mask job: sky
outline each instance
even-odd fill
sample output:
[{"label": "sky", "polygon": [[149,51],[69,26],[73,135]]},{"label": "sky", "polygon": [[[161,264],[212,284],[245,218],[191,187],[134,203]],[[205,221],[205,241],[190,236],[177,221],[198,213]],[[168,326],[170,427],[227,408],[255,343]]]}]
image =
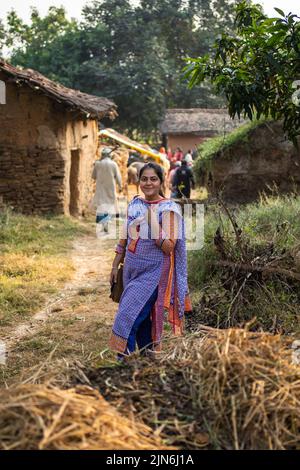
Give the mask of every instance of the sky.
[{"label": "sky", "polygon": [[[0,18],[4,19],[7,12],[14,8],[17,12],[24,20],[28,20],[30,17],[30,6],[34,6],[38,8],[39,12],[43,15],[47,12],[49,6],[64,6],[70,18],[73,17],[80,19],[80,15],[82,7],[90,2],[90,0],[28,0],[30,1],[22,0],[0,0]],[[259,3],[263,5],[264,9],[268,16],[278,16],[272,7],[277,7],[288,13],[290,11],[300,16],[300,4],[299,0],[256,0],[256,3]]]}]

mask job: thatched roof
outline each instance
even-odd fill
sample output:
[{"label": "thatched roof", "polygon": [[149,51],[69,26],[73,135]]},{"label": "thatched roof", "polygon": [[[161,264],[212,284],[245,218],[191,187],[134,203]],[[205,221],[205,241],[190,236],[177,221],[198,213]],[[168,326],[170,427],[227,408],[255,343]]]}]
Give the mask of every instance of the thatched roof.
[{"label": "thatched roof", "polygon": [[25,69],[17,68],[0,59],[0,72],[2,72],[8,76],[8,81],[13,82],[19,86],[27,85],[37,92],[47,95],[51,99],[52,99],[66,107],[70,111],[76,111],[83,115],[89,119],[101,119],[105,117],[115,118],[117,114],[116,109],[116,104],[109,99],[83,93],[78,90],[71,89],[49,79],[38,72],[30,69]]},{"label": "thatched roof", "polygon": [[208,137],[220,134],[225,132],[227,133],[231,131],[236,127],[244,123],[244,120],[231,119],[226,109],[189,108],[191,109],[167,109],[164,119],[160,126],[160,129],[163,134],[193,134],[205,137]]}]

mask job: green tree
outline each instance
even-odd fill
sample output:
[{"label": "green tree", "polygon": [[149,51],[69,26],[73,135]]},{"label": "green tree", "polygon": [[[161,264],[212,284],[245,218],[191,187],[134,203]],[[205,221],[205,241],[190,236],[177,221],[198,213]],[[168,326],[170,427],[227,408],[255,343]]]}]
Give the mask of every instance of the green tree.
[{"label": "green tree", "polygon": [[220,100],[215,97],[208,86],[203,86],[199,89],[187,89],[187,83],[182,78],[182,68],[187,57],[206,53],[213,42],[214,35],[231,27],[233,23],[232,5],[224,0],[143,0],[137,6],[128,0],[97,0],[87,5],[83,10],[83,19],[81,23],[68,19],[63,8],[51,7],[46,17],[40,17],[36,10],[32,9],[31,24],[27,25],[13,12],[8,18],[8,26],[6,30],[6,41],[12,51],[11,60],[13,64],[32,68],[70,87],[78,88],[88,93],[105,96],[114,100],[118,104],[119,119],[113,124],[121,130],[136,130],[142,135],[146,135],[156,128],[167,107],[192,107],[205,106],[212,107],[218,105]]},{"label": "green tree", "polygon": [[189,84],[191,88],[208,80],[215,86],[217,93],[225,95],[227,100],[229,113],[232,117],[243,115],[252,119],[255,113],[258,119],[261,115],[270,116],[274,119],[283,119],[283,126],[289,138],[296,144],[296,138],[300,133],[300,109],[292,98],[295,91],[295,81],[300,78],[300,23],[297,16],[291,13],[286,16],[282,10],[276,8],[279,17],[273,18],[268,18],[264,15],[260,5],[255,5],[247,1],[243,1],[237,6],[235,22],[236,28],[235,34],[222,34],[215,42],[213,52],[194,59],[190,57],[185,72],[185,77],[189,79]]},{"label": "green tree", "polygon": [[78,59],[77,48],[77,40],[80,32],[76,20],[69,21],[63,8],[50,7],[48,13],[45,17],[41,17],[36,7],[31,9],[31,24],[27,25],[13,10],[7,15],[7,26],[5,34],[6,38],[6,46],[12,50],[11,61],[13,64],[37,70],[52,79],[60,81],[68,86],[72,86],[72,75],[69,74],[69,66],[76,68],[76,60]]},{"label": "green tree", "polygon": [[5,27],[4,26],[2,21],[0,19],[0,56],[1,56],[3,48],[4,48],[6,41]]},{"label": "green tree", "polygon": [[114,99],[118,106],[119,117],[116,124],[123,130],[136,130],[143,135],[148,134],[154,129],[161,118],[161,110],[164,109],[165,77],[168,72],[168,52],[164,43],[160,43],[154,30],[148,28],[137,13],[137,9],[132,6],[127,0],[111,0],[102,2],[95,2],[91,5],[84,8],[84,20],[81,28],[86,32],[89,39],[93,36],[93,41],[98,41],[100,37],[94,35],[93,31],[100,26],[106,31],[106,35],[102,35],[102,43],[106,46],[103,48],[99,47],[94,49],[93,54],[81,65],[86,73],[82,74],[79,80],[90,93],[97,93]]}]

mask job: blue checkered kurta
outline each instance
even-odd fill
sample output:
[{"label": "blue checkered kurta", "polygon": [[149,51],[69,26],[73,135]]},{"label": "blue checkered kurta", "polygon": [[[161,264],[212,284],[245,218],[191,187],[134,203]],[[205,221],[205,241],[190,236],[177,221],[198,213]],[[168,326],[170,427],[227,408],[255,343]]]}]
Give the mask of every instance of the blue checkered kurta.
[{"label": "blue checkered kurta", "polygon": [[[111,348],[121,353],[125,352],[128,339],[135,321],[158,286],[160,292],[155,307],[162,313],[161,318],[163,318],[163,311],[162,298],[166,287],[169,268],[169,255],[164,254],[152,239],[145,239],[149,234],[149,228],[143,217],[148,208],[148,204],[141,198],[136,198],[128,205],[128,218],[127,223],[128,227],[136,221],[140,221],[140,236],[134,253],[128,250],[131,239],[128,235],[124,266],[123,277],[124,289],[116,315],[112,331],[112,337],[110,342]],[[173,281],[171,303],[174,302],[175,291],[174,287],[176,282],[180,318],[184,313],[184,307],[185,297],[188,292],[187,279],[187,269],[184,224],[180,206],[171,200],[161,200],[158,209],[160,223],[164,211],[173,211],[180,219],[179,238],[176,243],[174,252],[175,266]]]}]

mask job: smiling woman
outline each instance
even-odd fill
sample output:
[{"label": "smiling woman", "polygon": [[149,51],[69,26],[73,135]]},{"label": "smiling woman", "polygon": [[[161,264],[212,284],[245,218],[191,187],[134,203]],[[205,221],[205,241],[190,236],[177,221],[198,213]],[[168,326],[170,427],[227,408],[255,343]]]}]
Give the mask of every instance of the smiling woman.
[{"label": "smiling woman", "polygon": [[150,163],[144,166],[141,170],[139,177],[140,187],[145,196],[148,201],[154,201],[158,198],[165,198],[162,190],[163,178],[163,173],[162,168],[158,165],[154,165]]},{"label": "smiling woman", "polygon": [[164,179],[161,167],[154,163],[148,163],[140,171],[140,186],[145,198],[136,196],[129,204],[124,238],[120,240],[116,248],[116,253],[111,274],[111,283],[115,282],[119,264],[124,260],[124,270],[123,279],[124,289],[114,323],[110,343],[111,348],[119,353],[119,359],[135,351],[136,344],[142,353],[152,354],[160,349],[165,317],[170,323],[173,333],[179,335],[183,333],[183,325],[184,313],[191,310],[187,281],[187,268],[184,225],[180,207],[173,201],[165,198],[162,192],[162,187]]}]

